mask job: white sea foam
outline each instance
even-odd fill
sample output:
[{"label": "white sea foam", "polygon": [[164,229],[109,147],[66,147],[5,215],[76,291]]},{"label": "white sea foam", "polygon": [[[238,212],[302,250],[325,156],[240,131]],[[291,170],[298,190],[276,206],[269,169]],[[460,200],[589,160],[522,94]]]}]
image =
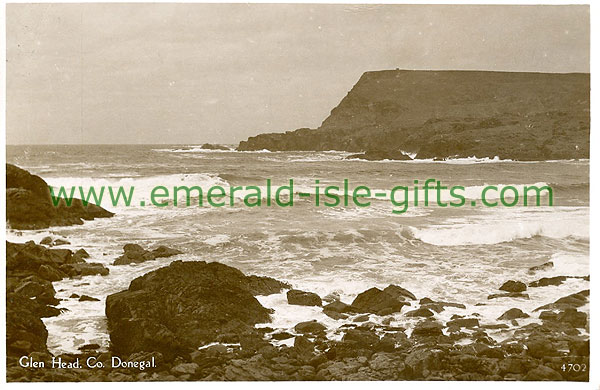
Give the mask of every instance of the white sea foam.
[{"label": "white sea foam", "polygon": [[493,244],[538,236],[557,238],[575,237],[589,239],[589,208],[569,208],[565,207],[553,209],[534,210],[500,209],[491,211],[485,215],[479,215],[468,218],[458,218],[447,220],[442,224],[425,227],[411,227],[414,236],[424,242],[435,245],[444,246]]}]

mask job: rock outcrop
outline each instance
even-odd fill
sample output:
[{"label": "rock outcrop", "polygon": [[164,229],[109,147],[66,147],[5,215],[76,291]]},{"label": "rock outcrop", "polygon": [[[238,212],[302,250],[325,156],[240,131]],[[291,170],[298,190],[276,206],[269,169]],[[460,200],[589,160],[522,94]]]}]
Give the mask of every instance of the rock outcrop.
[{"label": "rock outcrop", "polygon": [[417,152],[416,158],[483,157],[519,160],[535,160],[589,158],[590,108],[590,74],[565,74],[465,71],[428,71],[388,70],[365,73],[318,129],[303,128],[285,133],[261,134],[239,143],[238,150],[305,151],[338,150],[352,152],[368,152],[361,158],[369,158],[374,152],[389,153],[404,159],[400,151]]},{"label": "rock outcrop", "polygon": [[108,296],[106,302],[106,315],[108,319],[112,347],[115,352],[127,355],[135,352],[148,351],[158,351],[167,359],[191,352],[204,344],[217,341],[219,337],[228,334],[238,335],[252,332],[253,325],[270,321],[270,312],[259,303],[254,296],[277,292],[290,286],[270,278],[260,277],[248,277],[238,270],[220,263],[192,262],[175,261],[168,266],[149,273],[132,281],[128,290]]},{"label": "rock outcrop", "polygon": [[123,248],[124,254],[117,258],[113,263],[113,265],[123,265],[140,263],[160,258],[171,257],[182,253],[181,251],[164,246],[160,246],[152,251],[146,250],[137,244],[126,244]]},{"label": "rock outcrop", "polygon": [[84,205],[80,199],[73,199],[69,207],[64,199],[59,200],[57,206],[53,203],[47,183],[41,178],[11,164],[6,164],[6,217],[8,226],[15,229],[40,229],[52,226],[66,226],[78,224],[82,224],[84,220],[92,220],[96,218],[111,218],[114,214],[94,204]]}]

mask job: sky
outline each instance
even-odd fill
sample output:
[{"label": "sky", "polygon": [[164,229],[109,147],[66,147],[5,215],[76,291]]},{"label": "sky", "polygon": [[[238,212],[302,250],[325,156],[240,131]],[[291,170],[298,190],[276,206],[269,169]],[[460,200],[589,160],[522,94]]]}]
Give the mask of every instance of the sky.
[{"label": "sky", "polygon": [[263,132],[282,132],[304,127],[317,128],[365,71],[390,69],[479,70],[548,72],[589,72],[589,6],[486,6],[267,4],[89,4],[7,4],[7,144],[167,144],[236,143]]}]

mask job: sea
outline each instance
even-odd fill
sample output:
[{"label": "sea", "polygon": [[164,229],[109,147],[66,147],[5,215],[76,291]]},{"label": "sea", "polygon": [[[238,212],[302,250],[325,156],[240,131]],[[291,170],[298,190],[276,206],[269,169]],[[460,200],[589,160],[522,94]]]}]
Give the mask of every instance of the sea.
[{"label": "sea", "polygon": [[[414,293],[417,297],[464,304],[467,310],[450,307],[435,317],[443,322],[455,314],[477,316],[482,324],[494,324],[503,312],[516,306],[533,316],[518,321],[520,325],[539,321],[532,309],[590,287],[584,278],[570,278],[561,285],[527,289],[528,298],[487,299],[507,280],[530,282],[547,276],[589,276],[589,160],[525,162],[472,158],[447,160],[367,161],[345,158],[351,153],[335,151],[319,152],[239,152],[232,150],[206,150],[197,145],[54,145],[50,146],[7,146],[7,161],[44,178],[52,186],[134,186],[133,204],[113,207],[107,196],[102,205],[117,214],[112,218],[87,221],[82,225],[31,231],[7,230],[8,242],[38,241],[47,236],[67,238],[71,249],[85,248],[92,257],[87,261],[103,263],[111,270],[108,276],[91,276],[54,282],[63,314],[44,320],[49,332],[48,345],[52,353],[76,352],[84,344],[99,344],[103,350],[110,346],[104,307],[107,295],[127,289],[132,279],[177,260],[219,262],[238,268],[245,273],[268,276],[291,283],[292,287],[325,296],[337,296],[349,304],[360,291],[396,283]],[[389,199],[372,196],[370,207],[316,205],[314,197],[298,197],[298,193],[314,190],[314,184],[343,186],[345,178],[352,189],[362,184],[377,192],[389,194],[393,186],[414,186],[415,179],[422,183],[431,177],[448,186],[464,186],[465,207],[441,207],[435,204],[410,206],[401,214],[391,212],[396,208]],[[275,187],[286,185],[293,179],[295,196],[293,207],[266,206],[265,198],[260,207],[245,207],[242,190],[233,206],[215,207],[181,202],[156,208],[149,200],[152,187],[195,186],[257,186],[264,190],[267,177]],[[260,325],[291,331],[298,322],[316,319],[327,326],[329,338],[341,338],[340,327],[353,319],[334,320],[323,314],[321,308],[287,305],[285,293],[256,297],[266,307],[273,308],[272,322]],[[481,189],[487,185],[521,187],[534,184],[553,188],[553,206],[548,206],[548,196],[543,196],[538,207],[533,200],[528,206],[486,207],[481,202]],[[137,243],[150,250],[162,244],[179,250],[184,254],[126,266],[111,266],[127,243]],[[408,334],[417,320],[398,313],[392,316],[391,326],[405,326]],[[498,340],[508,337],[515,326],[488,332]],[[99,302],[81,302],[70,297],[72,293],[100,298]],[[528,268],[551,261],[555,267],[533,273]],[[373,314],[368,320],[377,325],[385,319]],[[442,199],[453,200],[445,192]]]}]

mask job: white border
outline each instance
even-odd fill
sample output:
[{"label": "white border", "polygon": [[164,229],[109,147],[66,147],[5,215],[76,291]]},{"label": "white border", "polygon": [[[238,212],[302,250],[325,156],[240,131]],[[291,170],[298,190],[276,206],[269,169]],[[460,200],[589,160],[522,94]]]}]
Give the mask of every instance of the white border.
[{"label": "white border", "polygon": [[[316,386],[332,389],[374,387],[384,390],[388,389],[409,388],[430,389],[437,388],[466,390],[473,389],[491,389],[520,388],[561,389],[565,387],[572,389],[600,389],[600,368],[597,363],[600,343],[597,339],[600,327],[596,315],[600,309],[599,294],[591,287],[590,324],[591,342],[590,383],[558,382],[415,382],[410,381],[390,382],[251,382],[180,382],[160,383],[139,382],[129,383],[76,383],[8,384],[9,387],[43,387],[47,389],[84,386],[90,389],[100,389],[105,386],[122,388],[133,386],[142,386],[154,389],[163,389],[166,385],[170,387],[198,388],[235,389],[279,390],[283,387],[292,390]],[[208,1],[208,3],[304,3],[327,4],[460,4],[485,5],[590,5],[589,1],[506,1],[428,1],[352,0],[340,1],[336,0],[290,1],[275,1],[271,0],[255,1],[234,0],[224,1]],[[0,34],[2,62],[0,68],[2,93],[0,118],[3,132],[3,145],[0,149],[0,155],[3,163],[0,179],[5,188],[6,133],[6,3],[55,3],[56,1],[39,0],[33,1],[16,0],[12,1],[1,0],[0,17],[2,28]],[[600,228],[600,214],[594,206],[594,199],[599,193],[598,180],[600,176],[595,159],[590,159],[590,263],[592,280],[596,280],[599,267],[595,260],[600,255],[595,244],[595,239]],[[0,381],[6,384],[5,343],[5,285],[5,264],[0,267],[3,286],[0,293],[2,297],[0,327],[2,331],[0,351],[2,355],[0,366]],[[591,81],[591,123],[594,124],[598,112],[597,95],[600,85],[592,74]],[[0,216],[3,226],[1,233],[3,236],[0,250],[5,254],[6,229],[5,222],[5,192],[1,192],[2,211]],[[596,4],[590,4],[591,20],[591,42],[597,42],[598,30],[595,26]],[[596,50],[591,50],[590,57],[591,61],[590,72],[595,74],[599,63]],[[599,140],[593,129],[591,135],[590,155],[598,150]],[[95,3],[99,1],[82,1],[64,0],[59,3]],[[159,1],[154,3],[198,3],[193,1]],[[147,3],[150,1],[130,0],[127,3]],[[109,0],[105,3],[123,3],[124,1]]]}]

